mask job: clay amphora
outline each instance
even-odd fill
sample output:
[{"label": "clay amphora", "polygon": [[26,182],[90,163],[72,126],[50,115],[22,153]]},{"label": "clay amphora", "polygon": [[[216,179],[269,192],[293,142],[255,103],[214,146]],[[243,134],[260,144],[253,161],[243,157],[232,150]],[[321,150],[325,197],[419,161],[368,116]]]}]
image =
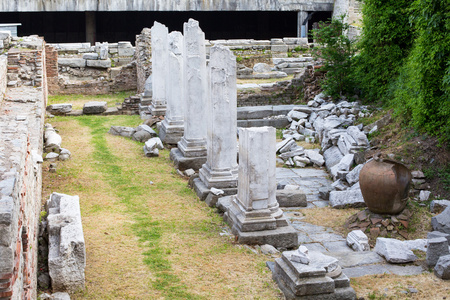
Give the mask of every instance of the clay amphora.
[{"label": "clay amphora", "polygon": [[380,154],[376,154],[373,159],[365,164],[360,173],[359,180],[361,191],[365,202],[370,211],[380,214],[398,214],[404,209],[407,203],[410,184],[412,178],[410,170],[402,164],[391,160],[384,160],[379,158]]}]

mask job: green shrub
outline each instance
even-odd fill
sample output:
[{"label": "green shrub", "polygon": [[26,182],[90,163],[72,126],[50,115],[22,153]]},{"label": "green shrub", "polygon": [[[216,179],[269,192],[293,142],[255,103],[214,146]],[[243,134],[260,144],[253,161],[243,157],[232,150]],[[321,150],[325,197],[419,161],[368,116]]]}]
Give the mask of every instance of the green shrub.
[{"label": "green shrub", "polygon": [[355,58],[355,72],[354,77],[361,91],[363,98],[371,102],[376,102],[389,99],[389,86],[397,77],[401,67],[411,48],[413,39],[412,29],[409,22],[409,13],[411,4],[411,0],[388,0],[384,1],[374,0],[364,0],[363,7],[362,33],[358,45],[360,52]]},{"label": "green shrub", "polygon": [[313,37],[319,46],[313,49],[313,54],[315,58],[323,59],[325,65],[320,69],[327,72],[325,79],[320,83],[325,93],[333,97],[337,98],[343,95],[353,92],[353,82],[351,78],[352,58],[356,50],[354,41],[350,40],[345,33],[349,28],[348,24],[343,22],[344,16],[334,19],[329,24],[322,22],[319,23],[319,29],[313,30]]}]

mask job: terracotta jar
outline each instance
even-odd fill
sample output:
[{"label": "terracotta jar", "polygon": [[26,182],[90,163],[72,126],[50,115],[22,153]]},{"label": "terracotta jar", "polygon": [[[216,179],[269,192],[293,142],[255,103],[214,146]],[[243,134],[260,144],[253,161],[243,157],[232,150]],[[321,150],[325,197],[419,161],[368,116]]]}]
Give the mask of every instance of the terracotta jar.
[{"label": "terracotta jar", "polygon": [[380,154],[376,154],[372,160],[365,164],[360,173],[359,180],[361,191],[365,202],[370,211],[381,214],[398,214],[404,209],[407,203],[410,184],[412,178],[410,170],[402,164],[391,160],[384,160],[379,158]]}]

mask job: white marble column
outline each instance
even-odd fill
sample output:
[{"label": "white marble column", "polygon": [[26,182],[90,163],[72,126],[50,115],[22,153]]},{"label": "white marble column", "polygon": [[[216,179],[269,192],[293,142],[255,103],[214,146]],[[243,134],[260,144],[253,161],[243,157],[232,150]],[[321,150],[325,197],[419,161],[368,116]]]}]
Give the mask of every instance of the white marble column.
[{"label": "white marble column", "polygon": [[185,108],[184,89],[184,79],[183,66],[184,62],[183,58],[184,44],[184,39],[182,33],[177,31],[169,33],[168,40],[168,49],[169,53],[168,62],[168,74],[166,83],[167,91],[167,108],[165,118],[162,123],[159,134],[162,141],[168,144],[177,144],[183,135],[184,129],[184,112]]},{"label": "white marble column", "polygon": [[158,116],[165,115],[166,109],[166,85],[168,70],[168,28],[164,25],[155,21],[153,26],[151,29],[152,57],[152,103],[149,109],[152,115]]},{"label": "white marble column", "polygon": [[268,209],[276,200],[276,130],[272,127],[261,127],[259,128],[240,129],[239,134],[240,148],[239,155],[239,179],[237,199],[240,205],[248,211]]},{"label": "white marble column", "polygon": [[230,50],[223,46],[214,46],[211,50],[209,67],[210,73],[210,100],[207,106],[207,161],[199,171],[200,178],[207,188],[237,188],[237,173],[238,169],[237,162],[237,99],[236,76],[236,58]]},{"label": "white marble column", "polygon": [[177,146],[185,157],[195,157],[206,156],[206,137],[207,133],[206,126],[206,110],[208,91],[206,65],[205,40],[204,34],[200,28],[197,20],[189,19],[188,23],[184,23],[185,49],[184,53],[185,57],[184,63],[185,85],[185,96],[186,102],[184,135]]},{"label": "white marble column", "polygon": [[237,235],[239,243],[260,244],[270,244],[276,247],[292,248],[298,246],[298,239],[296,230],[290,226],[279,207],[276,197],[276,130],[272,127],[261,127],[257,128],[240,128],[239,133],[239,178],[237,195],[230,198],[230,204],[224,218],[231,226],[233,234]]}]

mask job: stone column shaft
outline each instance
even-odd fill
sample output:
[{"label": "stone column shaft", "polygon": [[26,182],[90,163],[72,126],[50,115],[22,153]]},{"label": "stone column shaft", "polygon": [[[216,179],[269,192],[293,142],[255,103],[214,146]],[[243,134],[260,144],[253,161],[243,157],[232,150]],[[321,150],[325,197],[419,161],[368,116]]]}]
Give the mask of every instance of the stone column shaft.
[{"label": "stone column shaft", "polygon": [[185,45],[184,48],[185,61],[184,59],[185,97],[186,101],[184,134],[177,146],[185,157],[193,157],[206,156],[206,117],[205,113],[207,102],[208,92],[206,66],[205,39],[204,34],[200,29],[198,21],[191,19],[184,26]]},{"label": "stone column shaft", "polygon": [[152,103],[150,110],[153,115],[165,115],[166,107],[166,85],[168,69],[167,65],[168,63],[168,28],[162,24],[155,21],[153,26],[151,29],[152,57]]},{"label": "stone column shaft", "polygon": [[169,34],[168,39],[169,46],[168,69],[166,85],[167,91],[167,108],[165,118],[161,126],[160,137],[163,142],[170,144],[177,144],[183,135],[184,129],[184,111],[185,107],[184,90],[184,65],[183,57],[184,43],[184,39],[181,32],[174,31]]},{"label": "stone column shaft", "polygon": [[210,100],[207,106],[207,116],[208,120],[207,133],[207,162],[200,170],[200,178],[207,187],[224,188],[237,188],[237,163],[236,159],[237,151],[237,139],[236,135],[237,127],[237,99],[236,76],[236,58],[230,50],[222,46],[215,46],[211,49],[210,62]]},{"label": "stone column shaft", "polygon": [[239,140],[240,144],[239,151],[239,178],[237,200],[242,207],[249,211],[263,209],[268,209],[276,203],[276,137],[275,128],[271,127],[261,127],[257,128],[245,129],[241,128],[239,132]]}]

